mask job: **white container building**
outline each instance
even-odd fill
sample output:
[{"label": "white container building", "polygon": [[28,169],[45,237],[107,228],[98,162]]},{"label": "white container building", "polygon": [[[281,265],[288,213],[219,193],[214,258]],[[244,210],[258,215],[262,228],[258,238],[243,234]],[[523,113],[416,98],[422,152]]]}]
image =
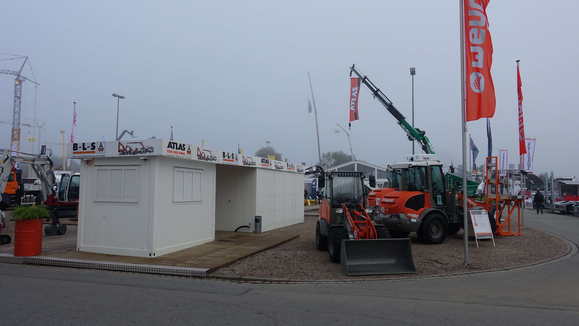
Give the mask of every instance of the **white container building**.
[{"label": "white container building", "polygon": [[144,257],[155,257],[215,240],[215,231],[225,231],[252,232],[256,230],[255,225],[256,216],[261,216],[261,231],[265,232],[304,221],[303,208],[303,180],[304,166],[279,161],[261,166],[261,158],[229,152],[209,149],[163,139],[148,140],[72,143],[67,146],[67,157],[82,159],[77,249],[81,251],[109,254]]}]

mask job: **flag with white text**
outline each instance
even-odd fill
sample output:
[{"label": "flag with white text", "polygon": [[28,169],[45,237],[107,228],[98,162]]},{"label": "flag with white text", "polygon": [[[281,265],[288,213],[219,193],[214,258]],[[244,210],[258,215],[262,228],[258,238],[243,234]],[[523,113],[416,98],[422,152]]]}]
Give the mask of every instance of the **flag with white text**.
[{"label": "flag with white text", "polygon": [[466,103],[466,121],[473,121],[482,118],[488,118],[493,117],[495,111],[496,103],[495,92],[491,72],[493,48],[486,9],[490,0],[463,0],[463,14],[464,20],[462,24],[464,39],[464,58],[465,62],[462,63],[465,69],[464,81],[466,90],[465,95]]}]

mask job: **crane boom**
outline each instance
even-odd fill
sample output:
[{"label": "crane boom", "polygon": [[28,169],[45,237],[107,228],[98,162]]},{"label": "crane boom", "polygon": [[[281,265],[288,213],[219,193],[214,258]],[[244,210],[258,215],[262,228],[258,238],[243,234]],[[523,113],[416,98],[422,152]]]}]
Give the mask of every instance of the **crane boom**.
[{"label": "crane boom", "polygon": [[410,141],[417,141],[420,145],[423,151],[427,154],[435,154],[433,147],[429,140],[425,135],[425,131],[412,127],[406,120],[403,114],[399,112],[386,95],[369,80],[367,76],[365,76],[353,65],[350,69],[350,76],[354,73],[360,78],[363,84],[371,91],[373,95],[397,121],[397,122],[405,132]]}]

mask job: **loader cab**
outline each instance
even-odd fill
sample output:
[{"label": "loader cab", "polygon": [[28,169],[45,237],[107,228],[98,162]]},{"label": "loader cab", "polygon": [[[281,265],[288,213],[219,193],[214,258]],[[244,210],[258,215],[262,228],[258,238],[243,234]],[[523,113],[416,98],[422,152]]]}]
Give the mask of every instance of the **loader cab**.
[{"label": "loader cab", "polygon": [[73,202],[79,200],[80,178],[80,174],[74,173],[76,174],[63,174],[60,180],[57,197],[60,202]]},{"label": "loader cab", "polygon": [[358,207],[360,203],[365,206],[366,200],[366,196],[363,173],[359,172],[331,172],[324,174],[323,181],[321,176],[318,184],[323,186],[323,200],[322,207],[326,201],[329,208],[328,225],[340,224],[344,224],[342,204],[346,204],[348,208]]},{"label": "loader cab", "polygon": [[430,194],[431,202],[431,207],[443,207],[447,206],[446,181],[442,169],[442,163],[425,161],[418,162],[410,162],[394,164],[390,166],[390,183],[392,188],[396,188],[400,191],[417,191]]}]

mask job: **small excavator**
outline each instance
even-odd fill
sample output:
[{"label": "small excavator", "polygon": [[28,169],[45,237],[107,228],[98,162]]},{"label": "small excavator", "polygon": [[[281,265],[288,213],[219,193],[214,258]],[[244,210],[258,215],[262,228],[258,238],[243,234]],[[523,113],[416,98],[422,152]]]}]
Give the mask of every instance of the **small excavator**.
[{"label": "small excavator", "polygon": [[[364,207],[367,198],[364,183],[364,174],[360,172],[325,172],[321,165],[306,169],[305,174],[317,174],[319,190],[318,197],[322,198],[319,211],[319,218],[316,224],[316,246],[318,250],[328,250],[329,257],[332,262],[341,263],[342,271],[347,275],[372,275],[416,273],[414,262],[412,256],[410,239],[393,239],[383,225],[374,223],[371,218],[372,211]],[[376,183],[373,175],[369,177],[371,186]]]}]

